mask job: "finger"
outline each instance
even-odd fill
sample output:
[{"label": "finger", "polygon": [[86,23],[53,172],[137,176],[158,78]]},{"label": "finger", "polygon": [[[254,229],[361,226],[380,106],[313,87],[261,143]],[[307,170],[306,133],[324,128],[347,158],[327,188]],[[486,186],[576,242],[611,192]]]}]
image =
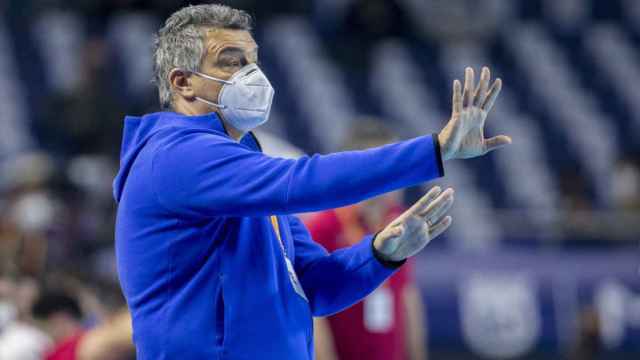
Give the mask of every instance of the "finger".
[{"label": "finger", "polygon": [[[436,206],[425,214],[425,221],[431,226],[436,223],[440,221],[447,213],[451,208],[454,202],[453,190],[450,195],[443,193],[443,200]],[[435,203],[439,199],[436,199]]]},{"label": "finger", "polygon": [[394,228],[391,228],[389,231],[389,237],[399,237],[403,235],[404,231],[404,226],[401,225]]},{"label": "finger", "polygon": [[440,212],[441,208],[446,206],[448,202],[453,200],[453,196],[454,192],[450,187],[443,192],[425,208],[417,214],[422,217],[426,220],[430,220],[432,224],[436,222],[439,218],[434,214]]},{"label": "finger", "polygon": [[512,139],[508,136],[504,135],[499,135],[485,140],[485,153],[492,151],[504,146],[512,143]]},{"label": "finger", "polygon": [[452,217],[450,216],[446,216],[446,217],[436,224],[430,229],[430,239],[433,239],[437,237],[441,234],[451,225],[452,221]]},{"label": "finger", "polygon": [[474,87],[474,70],[470,67],[465,68],[465,82],[463,94],[463,107],[467,107],[472,104]]},{"label": "finger", "polygon": [[489,86],[490,76],[490,70],[485,65],[482,69],[479,83],[474,96],[474,106],[481,106],[485,101],[487,97],[487,90]]},{"label": "finger", "polygon": [[462,92],[461,85],[460,81],[456,79],[453,83],[453,113],[460,113],[462,110],[462,102],[463,104],[462,96]]},{"label": "finger", "polygon": [[407,211],[408,213],[417,214],[421,213],[425,209],[426,209],[429,204],[440,195],[442,191],[439,186],[435,186],[432,188]]},{"label": "finger", "polygon": [[502,87],[502,83],[501,79],[498,78],[492,85],[488,93],[487,98],[481,107],[481,108],[487,112],[489,112],[492,108]]}]

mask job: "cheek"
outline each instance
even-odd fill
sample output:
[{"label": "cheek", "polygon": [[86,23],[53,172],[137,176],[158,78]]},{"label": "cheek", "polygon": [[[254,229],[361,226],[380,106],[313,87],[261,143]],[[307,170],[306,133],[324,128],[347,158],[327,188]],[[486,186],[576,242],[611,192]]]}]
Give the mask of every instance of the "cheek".
[{"label": "cheek", "polygon": [[200,82],[195,86],[194,85],[196,95],[204,98],[211,101],[216,101],[223,84],[213,81],[209,81],[205,80]]}]

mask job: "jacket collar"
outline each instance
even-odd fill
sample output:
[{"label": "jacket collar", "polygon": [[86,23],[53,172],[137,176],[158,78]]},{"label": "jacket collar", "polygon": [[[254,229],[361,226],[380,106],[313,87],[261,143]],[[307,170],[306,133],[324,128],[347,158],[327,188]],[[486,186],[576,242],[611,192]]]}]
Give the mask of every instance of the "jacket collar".
[{"label": "jacket collar", "polygon": [[[170,115],[175,118],[177,122],[182,123],[191,128],[198,128],[217,131],[221,133],[225,136],[235,141],[235,140],[230,137],[218,115],[214,112],[202,115],[196,115],[190,116],[174,112]],[[240,139],[239,143],[255,151],[263,152],[261,146],[253,132],[248,132]]]}]

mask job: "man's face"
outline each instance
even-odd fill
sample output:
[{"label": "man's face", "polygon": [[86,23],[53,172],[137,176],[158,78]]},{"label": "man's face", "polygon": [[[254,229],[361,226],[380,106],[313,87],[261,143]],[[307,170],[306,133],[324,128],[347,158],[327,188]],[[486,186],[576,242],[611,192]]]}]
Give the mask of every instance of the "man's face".
[{"label": "man's face", "polygon": [[[249,32],[244,30],[218,29],[211,29],[206,32],[205,41],[205,49],[206,53],[201,65],[200,72],[224,80],[228,79],[236,72],[248,64],[255,63],[258,61],[258,46]],[[217,102],[219,93],[223,85],[222,83],[206,79],[196,76],[191,76],[194,93],[205,99],[213,102]]]}]

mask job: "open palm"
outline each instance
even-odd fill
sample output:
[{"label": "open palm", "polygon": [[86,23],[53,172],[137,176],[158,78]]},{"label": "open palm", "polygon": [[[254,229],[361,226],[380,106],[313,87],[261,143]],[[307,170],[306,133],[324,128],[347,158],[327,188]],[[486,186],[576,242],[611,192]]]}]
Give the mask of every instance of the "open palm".
[{"label": "open palm", "polygon": [[500,147],[511,143],[511,138],[505,135],[499,135],[485,140],[484,133],[484,126],[487,115],[493,106],[502,86],[502,82],[497,78],[489,88],[490,74],[488,67],[483,67],[478,87],[475,86],[474,73],[473,69],[468,67],[465,71],[465,83],[463,92],[459,79],[453,82],[453,105],[451,118],[438,136],[444,160],[470,158],[480,156]]},{"label": "open palm", "polygon": [[410,208],[394,220],[375,236],[374,245],[378,252],[385,260],[400,261],[416,254],[432,240],[441,234],[451,225],[452,217],[447,214],[454,202],[454,191],[450,188],[443,191],[436,185]]}]

